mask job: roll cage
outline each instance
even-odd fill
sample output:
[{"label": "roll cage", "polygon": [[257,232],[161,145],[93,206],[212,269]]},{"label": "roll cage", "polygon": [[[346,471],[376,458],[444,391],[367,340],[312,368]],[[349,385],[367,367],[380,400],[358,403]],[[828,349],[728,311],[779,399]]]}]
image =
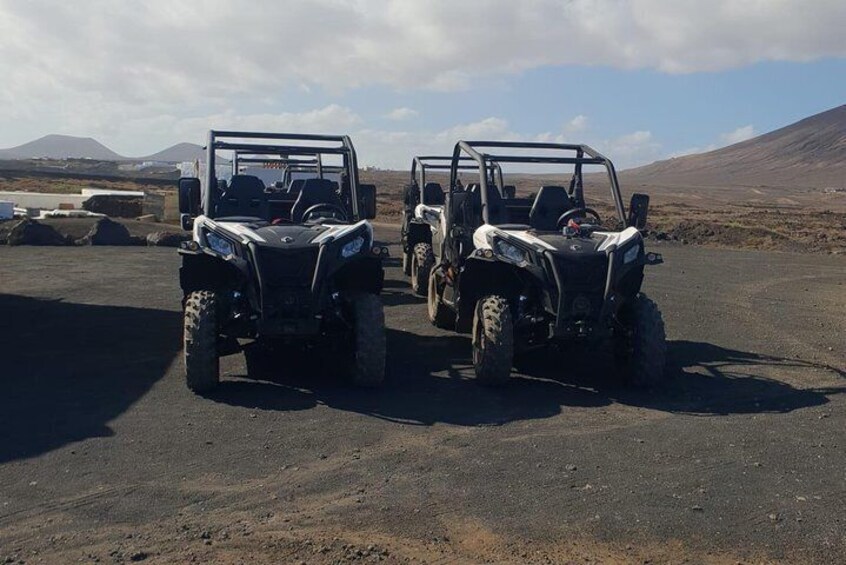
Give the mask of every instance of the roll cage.
[{"label": "roll cage", "polygon": [[280,148],[280,155],[259,155],[252,153],[236,151],[232,163],[232,175],[241,174],[245,165],[262,165],[268,168],[282,169],[282,183],[286,186],[290,185],[292,178],[292,173],[300,172],[309,173],[315,178],[325,178],[324,174],[331,173],[340,174],[346,171],[344,166],[324,165],[321,154],[317,154],[312,158],[299,157],[295,158],[287,155],[284,148]]},{"label": "roll cage", "polygon": [[[610,160],[587,145],[540,142],[472,141],[461,141],[455,145],[450,167],[450,194],[460,190],[457,184],[458,174],[463,167],[462,162],[469,159],[476,163],[475,169],[479,171],[480,194],[482,205],[482,217],[485,223],[489,223],[488,189],[489,179],[485,172],[492,166],[501,167],[501,163],[575,165],[569,191],[579,207],[584,207],[582,166],[587,165],[605,166],[615,207],[621,222],[626,223],[626,216],[615,168]],[[515,154],[511,152],[494,152],[490,150],[508,150],[511,149],[527,149],[548,152],[562,152],[563,156],[549,155]],[[499,191],[503,187],[500,175]]]},{"label": "roll cage", "polygon": [[289,156],[280,149],[280,153],[275,155],[262,154],[264,155],[241,151],[235,151],[232,163],[232,175],[240,173],[244,165],[263,165],[269,168],[275,168],[287,170],[293,167],[307,166],[315,168],[322,177],[322,159],[320,155],[316,155],[312,158],[294,158]]},{"label": "roll cage", "polygon": [[[355,221],[362,220],[362,215],[359,209],[359,179],[356,153],[349,136],[231,131],[210,130],[206,147],[206,170],[201,204],[204,214],[211,216],[220,197],[221,192],[218,186],[215,165],[217,151],[233,151],[236,160],[243,163],[245,159],[254,159],[266,162],[274,156],[279,160],[303,157],[318,159],[316,166],[322,175],[322,155],[340,155],[343,162],[341,169],[348,177],[351,194],[350,203]],[[233,163],[233,170],[237,171],[237,165]]]},{"label": "roll cage", "polygon": [[[448,156],[415,156],[413,159],[410,174],[410,179],[411,183],[417,183],[420,188],[424,187],[426,183],[426,171],[450,171],[452,167],[452,157]],[[460,156],[458,170],[470,171],[477,169],[477,165],[469,164],[476,162],[470,156]],[[492,179],[496,175],[499,186],[503,186],[503,178],[501,166],[497,163],[490,163],[488,173]]]}]

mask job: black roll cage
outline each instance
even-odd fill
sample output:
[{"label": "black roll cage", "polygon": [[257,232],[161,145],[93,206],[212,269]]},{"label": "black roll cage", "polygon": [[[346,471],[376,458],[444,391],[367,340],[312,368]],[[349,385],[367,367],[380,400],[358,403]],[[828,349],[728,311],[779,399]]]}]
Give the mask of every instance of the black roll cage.
[{"label": "black roll cage", "polygon": [[[206,189],[203,195],[203,212],[209,216],[219,195],[215,168],[216,150],[232,150],[237,158],[239,152],[243,155],[265,156],[270,155],[284,155],[286,159],[292,156],[318,157],[322,155],[341,155],[343,159],[343,168],[346,172],[350,185],[353,216],[355,221],[361,221],[358,199],[359,176],[356,152],[349,136],[342,135],[295,134],[279,133],[210,130],[206,147],[206,173],[205,177]],[[298,142],[312,143],[312,145],[275,144],[271,141]],[[319,144],[336,144],[324,146]],[[252,142],[242,140],[257,140]]]},{"label": "black roll cage", "polygon": [[[426,183],[426,171],[431,170],[450,171],[452,166],[452,157],[448,156],[438,156],[427,155],[423,156],[415,156],[413,159],[410,174],[411,183],[417,182],[418,186],[422,190]],[[503,178],[501,166],[497,163],[490,163],[488,172],[492,177],[496,175],[499,186],[501,187],[503,182]],[[458,170],[477,170],[477,165],[473,164],[469,164],[463,165],[459,164]],[[459,161],[468,163],[475,162],[470,156],[460,156]],[[416,178],[419,171],[419,180]]]},{"label": "black roll cage", "polygon": [[316,154],[312,159],[289,157],[282,149],[278,155],[259,155],[249,152],[235,151],[232,163],[232,174],[239,174],[241,164],[278,164],[278,168],[284,171],[283,176],[284,182],[289,183],[291,172],[313,171],[320,178],[324,178],[324,173],[342,173],[346,170],[344,166],[328,165],[323,165],[322,155]]},{"label": "black roll cage", "polygon": [[281,151],[276,155],[259,154],[243,151],[235,151],[232,163],[232,175],[239,174],[241,165],[248,164],[258,164],[262,165],[273,164],[280,164],[278,168],[283,169],[299,166],[309,166],[316,167],[319,174],[322,176],[322,158],[318,153],[312,159],[291,157]]},{"label": "black roll cage", "polygon": [[[612,162],[607,158],[589,146],[581,144],[570,144],[543,142],[475,141],[462,141],[455,144],[450,169],[450,194],[457,190],[458,171],[462,168],[461,162],[467,158],[461,154],[463,153],[476,163],[480,179],[483,221],[489,224],[487,194],[488,184],[485,171],[494,164],[498,166],[502,163],[516,163],[569,164],[574,165],[574,185],[580,200],[584,201],[581,193],[583,186],[582,165],[595,165],[604,166],[607,173],[616,210],[622,223],[626,222],[625,208],[622,200],[616,171]],[[538,156],[488,153],[487,149],[532,149],[571,152],[576,156]]]}]

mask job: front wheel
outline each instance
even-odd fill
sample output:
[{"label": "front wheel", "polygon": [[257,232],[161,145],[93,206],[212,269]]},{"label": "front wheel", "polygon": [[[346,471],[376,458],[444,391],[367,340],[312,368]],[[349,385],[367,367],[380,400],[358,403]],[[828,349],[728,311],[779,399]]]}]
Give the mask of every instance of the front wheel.
[{"label": "front wheel", "polygon": [[476,376],[480,383],[485,385],[496,386],[504,384],[510,376],[514,354],[513,324],[508,300],[503,297],[495,295],[490,295],[482,298],[476,304],[473,326],[473,362]]},{"label": "front wheel", "polygon": [[618,318],[624,328],[615,338],[615,359],[625,378],[629,383],[637,387],[653,387],[665,381],[666,349],[665,328],[661,313],[656,303],[641,293],[629,304],[624,306]]},{"label": "front wheel", "polygon": [[378,295],[363,293],[354,295],[350,299],[353,327],[353,355],[352,378],[355,385],[365,387],[375,387],[381,385],[385,379],[386,356],[386,340],[383,305]]},{"label": "front wheel", "polygon": [[428,288],[427,302],[429,319],[435,327],[442,329],[455,329],[455,315],[453,310],[447,305],[443,301],[438,291],[438,278],[437,274],[434,270],[430,272]]},{"label": "front wheel", "polygon": [[216,294],[211,291],[196,291],[189,294],[184,300],[184,356],[186,376],[186,383],[189,389],[198,393],[210,391],[219,384],[219,362],[217,308],[218,302]]},{"label": "front wheel", "polygon": [[428,279],[435,261],[432,246],[427,243],[419,243],[414,246],[413,253],[411,260],[411,281],[413,293],[419,296],[425,296],[427,288]]}]

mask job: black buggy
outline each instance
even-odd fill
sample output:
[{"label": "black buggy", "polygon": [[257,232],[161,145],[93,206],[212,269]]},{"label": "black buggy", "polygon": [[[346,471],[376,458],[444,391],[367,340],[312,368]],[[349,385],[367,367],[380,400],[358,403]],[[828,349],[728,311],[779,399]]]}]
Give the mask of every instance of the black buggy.
[{"label": "black buggy", "polygon": [[[384,275],[382,260],[388,249],[375,243],[369,219],[375,217],[375,186],[360,184],[355,150],[348,136],[311,135],[210,131],[203,179],[184,178],[179,181],[179,203],[183,228],[193,230],[193,238],[181,247],[180,283],[184,294],[184,335],[186,378],[189,389],[199,392],[211,390],[219,382],[219,356],[240,352],[246,340],[270,345],[277,342],[319,345],[349,357],[337,365],[350,368],[354,382],[365,387],[381,384],[385,371],[385,340],[383,308],[380,297]],[[225,164],[218,166],[218,151],[232,159],[232,177],[224,180]],[[329,157],[339,164],[328,167],[322,164]]]},{"label": "black buggy", "polygon": [[[443,208],[443,228],[432,237],[436,257],[428,288],[429,317],[436,326],[471,333],[474,370],[481,383],[502,384],[509,376],[515,354],[562,342],[597,344],[611,340],[616,361],[632,384],[653,385],[663,378],[665,361],[665,336],[663,320],[656,304],[640,292],[645,265],[663,262],[659,254],[646,253],[640,230],[645,227],[649,196],[634,193],[627,217],[612,162],[586,145],[481,141],[460,141],[454,149],[450,177],[450,190]],[[504,187],[501,175],[491,174],[493,164],[519,164],[523,167],[564,164],[569,181],[565,186],[541,186],[534,198],[516,198],[513,187]],[[587,166],[602,169],[610,190],[617,221],[605,228],[598,212],[586,205],[583,172]],[[462,157],[475,161],[479,181],[465,187],[457,182]]]},{"label": "black buggy", "polygon": [[[445,198],[445,191],[440,183],[427,178],[427,172],[448,173],[452,166],[452,156],[414,156],[410,171],[410,181],[403,189],[403,212],[401,228],[401,243],[403,251],[403,271],[410,279],[413,292],[420,296],[426,296],[429,276],[435,260],[432,245],[432,235],[442,229],[440,225]],[[458,171],[475,171],[476,166],[469,157],[459,157]],[[495,163],[489,172],[502,178],[501,168]]]}]

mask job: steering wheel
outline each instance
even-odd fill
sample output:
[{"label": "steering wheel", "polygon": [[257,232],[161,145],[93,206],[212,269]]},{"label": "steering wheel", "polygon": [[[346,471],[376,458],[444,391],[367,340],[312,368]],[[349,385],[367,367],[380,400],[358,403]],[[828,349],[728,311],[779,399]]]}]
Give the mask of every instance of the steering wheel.
[{"label": "steering wheel", "polygon": [[302,216],[302,222],[306,222],[312,215],[316,215],[318,211],[326,211],[331,213],[331,216],[323,216],[325,219],[326,217],[341,221],[347,221],[348,219],[345,211],[341,207],[334,204],[326,203],[320,203],[312,206],[305,210]]},{"label": "steering wheel", "polygon": [[557,228],[561,228],[569,222],[569,220],[577,216],[582,217],[589,214],[595,218],[597,224],[601,224],[601,219],[598,213],[591,208],[583,207],[578,208],[574,208],[563,213],[558,219],[557,224]]}]

